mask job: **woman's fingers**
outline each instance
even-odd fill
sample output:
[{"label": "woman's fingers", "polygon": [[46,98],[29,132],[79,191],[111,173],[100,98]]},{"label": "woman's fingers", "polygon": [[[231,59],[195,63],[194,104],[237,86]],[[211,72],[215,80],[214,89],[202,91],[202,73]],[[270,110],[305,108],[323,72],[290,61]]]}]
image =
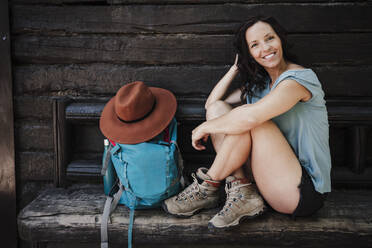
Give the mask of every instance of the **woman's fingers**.
[{"label": "woman's fingers", "polygon": [[234,65],[237,65],[238,63],[238,54],[236,54],[236,59],[235,57]]},{"label": "woman's fingers", "polygon": [[202,145],[200,140],[194,142],[193,140],[193,145],[194,149],[198,150],[199,151],[204,150],[207,148],[203,145]]},{"label": "woman's fingers", "polygon": [[192,131],[192,146],[197,150],[205,150],[206,148],[202,143],[202,141],[206,142],[208,139],[209,134],[201,132],[200,128],[198,127]]},{"label": "woman's fingers", "polygon": [[203,145],[202,141],[206,142],[208,138],[208,135],[203,136],[199,138],[199,136],[197,135],[193,135],[192,138],[192,146],[197,150],[204,150],[207,148]]}]

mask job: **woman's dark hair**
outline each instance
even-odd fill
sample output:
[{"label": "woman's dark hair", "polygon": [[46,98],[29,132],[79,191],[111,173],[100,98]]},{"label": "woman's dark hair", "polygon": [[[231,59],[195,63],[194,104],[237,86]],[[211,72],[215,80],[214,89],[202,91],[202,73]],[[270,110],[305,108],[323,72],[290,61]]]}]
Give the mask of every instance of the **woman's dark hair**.
[{"label": "woman's dark hair", "polygon": [[241,25],[236,34],[234,42],[234,46],[239,56],[238,65],[239,71],[242,79],[241,90],[242,91],[241,98],[242,103],[244,102],[247,96],[251,99],[255,91],[259,92],[263,90],[267,84],[267,80],[269,76],[265,69],[259,64],[255,60],[250,53],[247,43],[245,34],[248,28],[252,26],[256,23],[261,21],[269,24],[280,38],[282,45],[283,52],[283,56],[286,61],[296,62],[296,57],[289,53],[290,46],[287,40],[286,31],[273,17],[258,16],[254,16]]}]

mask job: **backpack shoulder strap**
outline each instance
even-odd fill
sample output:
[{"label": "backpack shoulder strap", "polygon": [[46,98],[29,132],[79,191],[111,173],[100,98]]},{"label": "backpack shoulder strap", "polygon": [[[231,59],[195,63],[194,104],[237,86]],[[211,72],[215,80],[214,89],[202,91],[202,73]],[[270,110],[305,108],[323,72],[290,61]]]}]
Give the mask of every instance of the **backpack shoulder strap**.
[{"label": "backpack shoulder strap", "polygon": [[135,209],[133,208],[131,208],[130,211],[130,218],[128,230],[128,248],[132,248],[132,234],[133,230],[134,218]]},{"label": "backpack shoulder strap", "polygon": [[176,147],[177,152],[178,156],[178,175],[177,177],[180,183],[182,188],[186,187],[185,186],[185,180],[183,176],[184,162],[181,152],[178,145],[176,141],[172,140],[171,143],[173,143]]},{"label": "backpack shoulder strap", "polygon": [[101,220],[101,248],[108,248],[108,233],[107,231],[109,218],[111,214],[116,208],[123,192],[123,186],[120,182],[119,185],[119,189],[112,197],[111,195],[107,196],[104,207],[104,209]]},{"label": "backpack shoulder strap", "polygon": [[104,207],[104,209],[101,220],[101,248],[108,248],[108,238],[107,229],[109,218],[111,205],[112,205],[113,198],[111,196],[107,196],[106,201]]}]

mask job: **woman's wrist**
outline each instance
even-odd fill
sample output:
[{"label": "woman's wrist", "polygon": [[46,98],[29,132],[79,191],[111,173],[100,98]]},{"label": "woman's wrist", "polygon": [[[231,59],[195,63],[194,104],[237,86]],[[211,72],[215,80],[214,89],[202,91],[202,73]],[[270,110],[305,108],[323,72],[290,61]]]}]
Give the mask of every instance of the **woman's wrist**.
[{"label": "woman's wrist", "polygon": [[237,65],[233,64],[235,65],[233,65],[230,67],[230,71],[234,72],[238,72],[239,69]]}]

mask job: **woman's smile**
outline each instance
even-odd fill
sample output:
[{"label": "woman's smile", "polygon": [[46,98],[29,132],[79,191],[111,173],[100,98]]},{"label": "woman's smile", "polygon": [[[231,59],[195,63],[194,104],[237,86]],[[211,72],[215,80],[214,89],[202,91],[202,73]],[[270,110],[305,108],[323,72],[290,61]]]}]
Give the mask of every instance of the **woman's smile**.
[{"label": "woman's smile", "polygon": [[270,53],[269,54],[262,57],[263,59],[268,60],[272,58],[276,53],[274,52]]}]

